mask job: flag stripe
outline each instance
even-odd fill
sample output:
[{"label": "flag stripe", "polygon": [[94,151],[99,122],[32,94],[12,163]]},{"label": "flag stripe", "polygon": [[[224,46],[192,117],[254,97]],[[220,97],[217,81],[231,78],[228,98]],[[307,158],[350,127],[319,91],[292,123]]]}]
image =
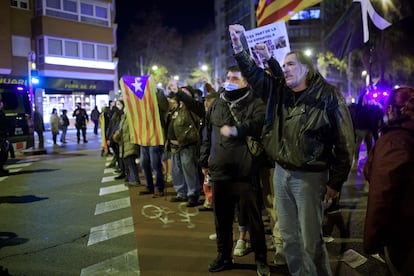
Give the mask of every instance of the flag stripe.
[{"label": "flag stripe", "polygon": [[257,25],[260,26],[266,25],[274,22],[282,20],[287,21],[292,16],[299,11],[314,5],[322,1],[320,0],[272,0],[268,1],[264,0],[260,0],[257,11]]},{"label": "flag stripe", "polygon": [[[156,96],[156,92],[155,87],[151,79],[147,78],[144,87],[144,91],[141,95],[142,90],[137,91],[145,80],[145,78],[135,77],[122,77],[120,80],[120,85],[123,97],[125,100],[128,117],[127,118],[130,129],[131,137],[131,141],[136,144],[144,146],[155,146],[164,144],[164,134],[159,115],[158,102]],[[132,81],[131,80],[135,80],[135,84],[127,83]],[[137,94],[132,91],[133,87]]]}]

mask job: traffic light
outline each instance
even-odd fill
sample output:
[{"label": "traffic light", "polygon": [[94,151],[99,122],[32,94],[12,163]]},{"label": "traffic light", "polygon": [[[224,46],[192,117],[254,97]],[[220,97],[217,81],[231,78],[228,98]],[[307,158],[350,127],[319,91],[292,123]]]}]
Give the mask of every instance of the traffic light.
[{"label": "traffic light", "polygon": [[39,80],[38,73],[36,66],[36,64],[37,63],[33,62],[31,64],[31,71],[30,69],[31,77],[31,83],[35,85],[38,84],[39,84]]}]

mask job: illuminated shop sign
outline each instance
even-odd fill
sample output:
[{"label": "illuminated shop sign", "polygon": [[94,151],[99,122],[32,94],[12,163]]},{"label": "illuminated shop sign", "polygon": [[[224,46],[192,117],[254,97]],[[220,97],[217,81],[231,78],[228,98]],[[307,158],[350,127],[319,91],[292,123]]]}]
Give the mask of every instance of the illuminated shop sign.
[{"label": "illuminated shop sign", "polygon": [[1,76],[0,74],[0,84],[14,84],[25,85],[27,84],[27,80],[21,77],[13,76]]},{"label": "illuminated shop sign", "polygon": [[56,78],[44,77],[43,82],[43,87],[47,89],[69,90],[73,91],[74,90],[80,90],[99,91],[108,91],[113,90],[114,85],[113,81],[95,80],[70,79]]}]

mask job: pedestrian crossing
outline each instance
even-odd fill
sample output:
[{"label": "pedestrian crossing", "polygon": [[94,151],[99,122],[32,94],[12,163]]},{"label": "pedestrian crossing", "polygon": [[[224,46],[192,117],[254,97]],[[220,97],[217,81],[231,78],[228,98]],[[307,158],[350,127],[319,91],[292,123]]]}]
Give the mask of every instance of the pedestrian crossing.
[{"label": "pedestrian crossing", "polygon": [[[94,215],[97,216],[125,209],[131,207],[130,199],[128,191],[128,187],[123,184],[115,184],[115,173],[114,169],[105,168],[98,193],[101,199],[111,196],[112,199],[97,203],[95,209]],[[132,243],[129,252],[127,248],[125,253],[86,267],[81,270],[81,276],[102,275],[140,275],[138,256],[138,252],[135,243]],[[91,227],[87,244],[88,248],[100,243],[111,242],[119,237],[126,235],[134,235],[134,225],[132,216],[128,216],[117,220],[107,222],[101,225]],[[108,156],[107,160],[111,160],[113,158]],[[113,196],[119,196],[119,198],[113,199]]]}]

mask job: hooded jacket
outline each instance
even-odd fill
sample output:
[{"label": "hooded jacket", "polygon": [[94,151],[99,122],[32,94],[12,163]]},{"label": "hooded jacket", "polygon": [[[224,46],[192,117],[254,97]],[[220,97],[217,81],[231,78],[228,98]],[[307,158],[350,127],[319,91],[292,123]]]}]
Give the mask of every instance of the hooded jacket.
[{"label": "hooded jacket", "polygon": [[[203,137],[200,154],[200,165],[204,168],[209,168],[210,179],[213,181],[234,180],[250,180],[256,168],[257,160],[249,151],[246,141],[246,136],[260,137],[260,135],[264,120],[265,106],[261,99],[254,97],[252,91],[246,88],[235,91],[227,91],[222,93],[220,98],[216,99],[209,108],[206,115],[206,124],[203,130]],[[236,126],[238,135],[234,137],[226,137],[220,134],[220,130],[223,125]],[[230,105],[239,122],[237,124],[230,111],[229,107]]]},{"label": "hooded jacket", "polygon": [[[351,118],[347,107],[343,98],[335,88],[329,84],[317,73],[313,77],[304,93],[295,101],[294,92],[287,87],[281,70],[276,70],[273,76],[267,73],[253,62],[245,51],[234,56],[244,76],[255,91],[267,104],[265,124],[263,137],[268,155],[282,167],[289,170],[296,170],[314,172],[329,170],[329,179],[327,185],[339,192],[347,178],[351,167],[354,145],[354,132]],[[272,59],[268,62],[274,62],[268,67],[275,68],[280,67],[276,60]]]}]

